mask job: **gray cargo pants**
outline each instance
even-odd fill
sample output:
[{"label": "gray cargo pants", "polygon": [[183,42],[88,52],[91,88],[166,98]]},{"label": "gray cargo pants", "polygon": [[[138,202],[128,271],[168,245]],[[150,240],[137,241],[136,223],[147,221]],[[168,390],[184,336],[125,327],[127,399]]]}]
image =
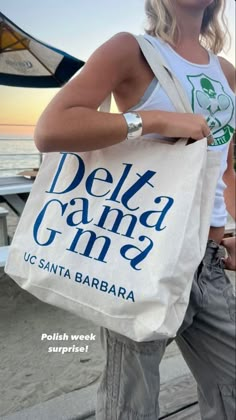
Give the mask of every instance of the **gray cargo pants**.
[{"label": "gray cargo pants", "polygon": [[[189,304],[184,321],[175,339],[183,355],[197,382],[200,409],[202,420],[235,420],[235,299],[232,286],[224,271],[221,259],[223,255],[221,248],[214,241],[208,241],[206,254],[195,275]],[[97,395],[97,403],[96,420],[157,420],[159,416],[158,398],[160,385],[159,370],[159,365],[168,342],[164,340],[138,343],[108,330],[102,329],[103,344],[106,349],[106,363]]]}]

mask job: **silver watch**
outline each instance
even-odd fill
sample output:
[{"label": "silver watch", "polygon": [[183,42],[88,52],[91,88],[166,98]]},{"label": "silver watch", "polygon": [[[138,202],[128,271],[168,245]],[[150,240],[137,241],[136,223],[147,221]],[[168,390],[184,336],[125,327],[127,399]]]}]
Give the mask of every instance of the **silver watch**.
[{"label": "silver watch", "polygon": [[129,113],[124,113],[122,114],[126,120],[128,131],[126,139],[128,140],[133,139],[135,139],[141,136],[142,134],[142,120],[139,114],[135,112],[127,112]]}]

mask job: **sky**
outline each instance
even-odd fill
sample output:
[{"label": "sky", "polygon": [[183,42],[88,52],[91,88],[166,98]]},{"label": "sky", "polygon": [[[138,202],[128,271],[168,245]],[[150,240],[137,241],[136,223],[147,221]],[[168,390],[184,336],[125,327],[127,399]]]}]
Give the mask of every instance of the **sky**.
[{"label": "sky", "polygon": [[[0,11],[21,28],[36,38],[79,58],[86,61],[95,49],[117,32],[126,31],[137,34],[144,32],[145,21],[144,6],[144,0],[42,0],[38,1],[26,0],[0,0]],[[14,88],[0,85],[0,137],[13,136],[31,136],[33,132],[33,127],[41,113],[53,96],[57,93],[58,89],[32,89]],[[223,55],[235,65],[235,0],[227,0],[227,16],[233,41],[230,50]]]}]

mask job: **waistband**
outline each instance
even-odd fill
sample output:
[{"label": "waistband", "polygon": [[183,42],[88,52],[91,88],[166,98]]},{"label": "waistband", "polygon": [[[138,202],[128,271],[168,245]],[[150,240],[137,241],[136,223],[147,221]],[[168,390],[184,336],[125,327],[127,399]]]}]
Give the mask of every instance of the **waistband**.
[{"label": "waistband", "polygon": [[203,263],[208,264],[219,264],[220,260],[225,257],[225,248],[214,241],[212,240],[208,240],[206,249],[205,254],[203,259]]}]

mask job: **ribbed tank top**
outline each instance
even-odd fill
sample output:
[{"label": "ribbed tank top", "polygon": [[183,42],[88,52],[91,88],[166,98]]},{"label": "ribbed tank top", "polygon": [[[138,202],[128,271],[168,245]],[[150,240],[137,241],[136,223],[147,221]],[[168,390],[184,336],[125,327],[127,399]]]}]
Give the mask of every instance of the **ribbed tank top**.
[{"label": "ribbed tank top", "polygon": [[[172,71],[180,81],[188,96],[194,113],[198,114],[202,114],[205,118],[214,136],[214,144],[208,147],[213,151],[221,151],[221,169],[215,193],[214,205],[211,220],[211,226],[216,227],[226,226],[227,218],[227,214],[224,196],[224,190],[226,186],[222,178],[227,166],[227,158],[230,141],[232,138],[235,128],[235,95],[230,87],[219,62],[218,57],[209,51],[209,60],[208,64],[202,65],[189,62],[174,51],[169,44],[159,39],[146,34],[145,38],[151,42],[153,46],[159,50],[162,54]],[[139,103],[132,108],[132,110],[159,110],[175,112],[174,106],[158,82],[153,80]],[[146,136],[159,138],[158,132]]]}]

